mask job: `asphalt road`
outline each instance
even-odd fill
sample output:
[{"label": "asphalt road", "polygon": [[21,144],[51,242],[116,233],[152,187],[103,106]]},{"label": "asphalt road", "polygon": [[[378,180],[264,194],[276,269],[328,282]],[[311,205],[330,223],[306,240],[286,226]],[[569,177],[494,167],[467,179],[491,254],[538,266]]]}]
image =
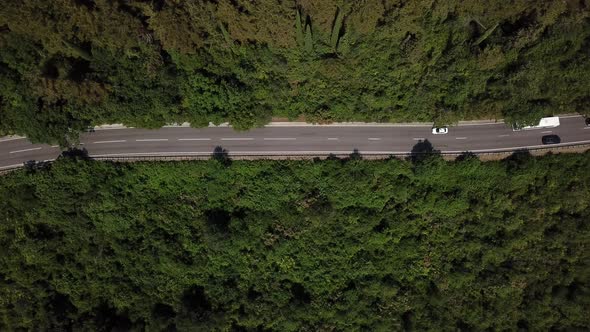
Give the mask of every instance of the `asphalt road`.
[{"label": "asphalt road", "polygon": [[[434,148],[443,152],[459,152],[470,151],[476,153],[539,147],[543,135],[555,134],[560,136],[563,145],[575,143],[590,143],[590,127],[585,126],[583,116],[569,116],[560,118],[561,125],[555,128],[514,131],[503,123],[469,123],[449,128],[449,133],[445,135],[432,135],[430,125],[337,125],[325,126],[297,125],[279,126],[273,125],[244,132],[237,132],[228,127],[213,127],[198,129],[183,127],[166,127],[154,130],[126,128],[114,129],[98,129],[94,132],[82,134],[81,146],[87,149],[90,155],[105,157],[148,155],[211,155],[215,148],[220,146],[231,155],[284,155],[350,153],[356,150],[362,154],[397,154],[410,152],[414,145],[422,140],[429,140]],[[1,137],[0,142],[0,170],[32,160],[42,161],[55,159],[61,152],[59,147],[40,144],[31,144],[26,138],[10,137]]]}]

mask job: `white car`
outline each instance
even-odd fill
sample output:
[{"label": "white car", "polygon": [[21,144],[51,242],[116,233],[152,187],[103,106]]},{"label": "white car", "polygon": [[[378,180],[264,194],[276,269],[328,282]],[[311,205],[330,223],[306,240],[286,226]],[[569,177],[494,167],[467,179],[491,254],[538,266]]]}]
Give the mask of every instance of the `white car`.
[{"label": "white car", "polygon": [[448,127],[433,127],[432,130],[432,134],[436,135],[441,134],[447,134],[448,132]]}]

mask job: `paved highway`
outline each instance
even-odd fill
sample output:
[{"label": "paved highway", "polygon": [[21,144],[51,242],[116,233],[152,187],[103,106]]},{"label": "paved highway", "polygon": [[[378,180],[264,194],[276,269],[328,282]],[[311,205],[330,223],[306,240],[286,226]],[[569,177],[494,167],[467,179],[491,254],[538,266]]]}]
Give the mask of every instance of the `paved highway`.
[{"label": "paved highway", "polygon": [[[582,116],[568,116],[560,118],[561,126],[554,128],[513,131],[503,123],[465,123],[449,128],[449,133],[445,135],[432,135],[430,126],[426,124],[408,125],[385,125],[355,124],[319,126],[300,124],[273,125],[244,132],[237,132],[229,127],[213,127],[198,129],[186,127],[166,127],[155,130],[127,128],[111,129],[98,129],[94,132],[82,134],[81,145],[86,148],[91,156],[109,157],[147,155],[210,155],[216,147],[221,146],[232,155],[286,155],[344,153],[350,153],[356,149],[362,154],[389,154],[409,152],[415,144],[422,140],[429,140],[435,149],[445,152],[491,152],[501,150],[540,147],[542,135],[555,134],[561,136],[562,144],[581,143],[590,143],[590,127],[586,127]],[[59,147],[40,144],[31,144],[26,138],[14,137],[0,137],[0,170],[31,160],[51,160],[56,158],[61,152]]]}]

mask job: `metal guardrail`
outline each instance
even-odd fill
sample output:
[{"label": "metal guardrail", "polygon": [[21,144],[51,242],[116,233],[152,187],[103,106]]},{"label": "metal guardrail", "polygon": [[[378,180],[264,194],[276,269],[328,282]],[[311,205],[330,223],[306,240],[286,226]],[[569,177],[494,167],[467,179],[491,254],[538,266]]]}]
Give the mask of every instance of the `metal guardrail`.
[{"label": "metal guardrail", "polygon": [[0,175],[3,175],[24,167],[25,167],[25,163],[24,163],[21,165],[8,167],[1,169],[0,170]]},{"label": "metal guardrail", "polygon": [[[213,153],[206,155],[149,155],[117,156],[90,156],[95,160],[105,160],[126,162],[143,161],[170,161],[193,160],[208,160],[214,158],[227,158],[231,160],[294,160],[340,158],[347,158],[357,154],[352,150],[350,153],[294,154],[281,155],[267,154],[250,154],[246,155],[234,154],[219,154]],[[361,158],[370,160],[383,159],[387,159],[392,157],[405,158],[420,155],[439,155],[452,159],[469,154],[475,155],[479,157],[487,156],[502,157],[507,157],[519,151],[531,153],[533,155],[538,155],[545,154],[549,152],[577,152],[580,150],[590,150],[590,144],[574,144],[554,147],[540,147],[525,149],[513,149],[499,150],[491,152],[474,152],[468,151],[460,152],[446,152],[442,151],[424,152],[382,153],[358,153]]]},{"label": "metal guardrail", "polygon": [[[370,160],[388,159],[392,157],[403,158],[424,155],[440,155],[448,159],[454,159],[461,156],[471,154],[480,157],[507,157],[519,151],[528,152],[534,155],[540,155],[552,152],[581,152],[590,150],[590,144],[586,143],[582,144],[566,144],[558,146],[546,147],[535,147],[523,149],[510,149],[487,152],[473,152],[467,151],[459,153],[455,152],[434,151],[430,152],[378,153],[356,153],[353,151],[349,153],[291,154],[286,155],[260,154],[252,154],[244,155],[220,152],[222,153],[201,154],[195,155],[188,154],[168,155],[150,155],[110,156],[88,156],[93,160],[124,162],[157,161],[209,160],[214,158],[234,160],[304,160],[338,158],[348,158],[356,154],[363,159]],[[8,168],[0,169],[0,175],[6,174],[29,165],[35,165],[36,163],[28,162],[21,165],[15,165]],[[43,163],[48,161],[38,162]]]}]

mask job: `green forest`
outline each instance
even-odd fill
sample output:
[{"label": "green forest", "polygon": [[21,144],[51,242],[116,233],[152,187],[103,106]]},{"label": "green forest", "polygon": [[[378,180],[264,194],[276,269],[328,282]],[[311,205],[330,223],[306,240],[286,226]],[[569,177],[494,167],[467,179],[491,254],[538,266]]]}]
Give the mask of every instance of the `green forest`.
[{"label": "green forest", "polygon": [[106,123],[123,123],[130,126],[151,128],[186,121],[197,127],[213,123],[229,122],[238,130],[264,125],[274,117],[321,123],[335,121],[434,121],[440,124],[451,124],[461,119],[502,118],[515,122],[531,123],[546,115],[587,111],[590,99],[590,2],[586,0],[492,0],[485,1],[438,0],[256,0],[3,0],[0,9],[0,135],[14,133],[25,135],[36,142],[69,142],[88,126]]},{"label": "green forest", "polygon": [[208,161],[117,164],[66,156],[49,165],[18,170],[0,178],[0,330],[157,331],[497,331],[582,331],[590,328],[590,153],[536,157],[520,153],[502,161],[484,162],[468,155],[455,161],[445,161],[439,156],[405,160],[366,161],[359,158],[298,161],[237,161],[219,157]]}]

